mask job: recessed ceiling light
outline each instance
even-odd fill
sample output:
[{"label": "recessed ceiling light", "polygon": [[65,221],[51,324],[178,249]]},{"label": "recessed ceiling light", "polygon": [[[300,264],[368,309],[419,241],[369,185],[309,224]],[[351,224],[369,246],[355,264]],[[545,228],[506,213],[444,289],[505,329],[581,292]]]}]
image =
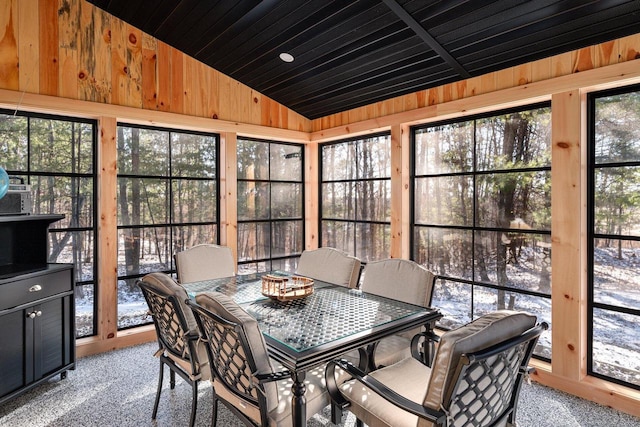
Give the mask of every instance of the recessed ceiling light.
[{"label": "recessed ceiling light", "polygon": [[282,61],[287,62],[289,63],[294,61],[294,57],[290,54],[285,52],[279,54],[279,56]]}]

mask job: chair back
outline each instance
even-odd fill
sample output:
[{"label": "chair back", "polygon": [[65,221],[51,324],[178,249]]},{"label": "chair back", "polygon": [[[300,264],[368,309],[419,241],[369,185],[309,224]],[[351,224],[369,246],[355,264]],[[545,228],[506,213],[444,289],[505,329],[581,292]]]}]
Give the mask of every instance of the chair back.
[{"label": "chair back", "polygon": [[365,265],[361,286],[363,291],[413,304],[421,305],[425,307],[430,306],[434,287],[435,275],[424,267],[410,260],[402,259],[387,259],[370,262]]},{"label": "chair back", "polygon": [[142,291],[153,319],[160,347],[176,358],[191,362],[193,374],[197,374],[199,363],[195,341],[187,337],[198,337],[197,324],[191,311],[184,303],[189,298],[184,288],[176,283],[174,279],[164,273],[155,272],[146,275],[137,283]]},{"label": "chair back", "polygon": [[271,374],[273,369],[270,363],[265,342],[256,320],[247,313],[228,296],[217,292],[207,292],[196,295],[196,303],[188,301],[207,344],[207,352],[214,379],[213,384],[217,397],[229,404],[236,415],[247,417],[261,425],[267,425],[268,412],[276,407],[278,403],[277,387],[275,383],[262,384],[255,378],[257,374]]},{"label": "chair back", "polygon": [[[512,421],[524,373],[538,338],[542,331],[548,327],[545,323],[535,326],[536,317],[528,313],[503,310],[485,315],[462,327],[445,333],[441,338],[432,368],[431,377],[424,402],[425,406],[435,409],[444,409],[449,419],[447,425],[454,426],[470,425],[477,426],[493,426],[506,425],[507,421]],[[419,426],[428,424],[422,419]]]},{"label": "chair back", "polygon": [[178,281],[182,283],[194,282],[232,276],[235,274],[235,265],[231,249],[228,247],[210,244],[197,245],[175,254],[175,258]]},{"label": "chair back", "polygon": [[359,259],[334,248],[323,247],[315,250],[306,250],[301,254],[295,274],[351,288],[357,288],[361,263]]}]

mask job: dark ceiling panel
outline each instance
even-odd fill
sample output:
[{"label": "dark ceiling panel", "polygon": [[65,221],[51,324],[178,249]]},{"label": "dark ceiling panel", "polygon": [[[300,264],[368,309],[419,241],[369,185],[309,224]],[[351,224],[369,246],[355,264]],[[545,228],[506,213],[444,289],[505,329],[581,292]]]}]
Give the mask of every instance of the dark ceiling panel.
[{"label": "dark ceiling panel", "polygon": [[[382,100],[497,70],[640,32],[640,0],[498,0],[490,1],[464,0],[435,1],[417,0],[208,0],[87,0],[113,15],[311,119],[317,118]],[[285,63],[277,56],[282,52],[290,52],[295,58],[294,63]]]}]

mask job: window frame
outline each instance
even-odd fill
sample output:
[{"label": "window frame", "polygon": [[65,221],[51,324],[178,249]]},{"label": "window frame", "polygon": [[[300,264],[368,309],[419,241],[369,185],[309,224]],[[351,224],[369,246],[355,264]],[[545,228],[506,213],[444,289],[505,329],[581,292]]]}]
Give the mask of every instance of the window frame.
[{"label": "window frame", "polygon": [[[168,136],[168,175],[121,174],[119,169],[115,180],[126,179],[149,179],[165,181],[169,184],[167,197],[168,201],[168,222],[149,224],[121,225],[117,220],[116,231],[124,230],[158,228],[164,228],[168,229],[171,242],[168,246],[172,247],[175,240],[174,228],[179,227],[212,225],[215,229],[215,244],[220,244],[220,156],[221,138],[219,133],[198,131],[168,127],[150,126],[118,121],[116,128],[125,127],[151,131],[166,132]],[[196,135],[215,138],[215,178],[183,176],[173,176],[171,155],[172,145],[171,134],[183,134]],[[208,181],[215,181],[216,194],[214,204],[216,211],[214,221],[187,222],[174,223],[173,187],[172,183],[177,180]],[[133,274],[117,275],[117,282],[133,280],[143,277],[148,273],[137,272]],[[162,272],[175,277],[176,273],[175,259],[172,255],[169,262],[170,268],[161,270]],[[136,324],[123,327],[118,326],[118,332],[152,323],[151,319],[146,323]],[[118,247],[120,244],[120,238],[118,234]],[[118,209],[118,219],[120,214]]]},{"label": "window frame", "polygon": [[[237,177],[236,182],[236,189],[240,183],[249,182],[258,184],[263,183],[269,185],[269,217],[266,219],[236,219],[238,228],[243,224],[269,224],[269,256],[265,258],[259,258],[241,261],[239,253],[237,263],[239,271],[241,266],[254,264],[257,266],[262,263],[268,263],[269,267],[267,271],[273,270],[273,261],[294,260],[298,259],[305,246],[305,180],[304,174],[305,170],[305,144],[301,143],[289,142],[250,137],[237,136],[237,141],[246,141],[258,143],[268,144],[269,156],[268,179],[250,179]],[[286,145],[294,147],[299,147],[301,151],[300,166],[301,168],[300,181],[288,180],[271,180],[271,148],[273,144],[278,145]],[[271,191],[273,183],[295,184],[299,184],[301,188],[301,216],[298,218],[273,218],[272,213],[272,207]],[[274,234],[272,224],[291,221],[300,221],[301,225],[301,238],[302,244],[301,251],[287,255],[279,256],[274,257],[272,252],[274,240],[273,238]],[[236,243],[239,252],[239,246],[237,242],[240,236],[238,232]],[[239,164],[239,159],[237,159],[236,169]],[[260,273],[260,268],[256,268]]]},{"label": "window frame", "polygon": [[[361,257],[357,250],[357,235],[356,231],[359,224],[384,226],[389,228],[389,234],[391,234],[391,218],[387,221],[374,220],[334,218],[332,217],[323,217],[323,185],[329,183],[354,183],[355,185],[365,182],[388,182],[391,187],[392,175],[392,165],[390,160],[389,165],[389,175],[386,177],[375,177],[363,178],[357,177],[353,179],[323,180],[323,173],[324,168],[323,159],[323,149],[327,147],[341,144],[356,143],[363,143],[364,140],[381,137],[388,137],[391,149],[391,131],[380,132],[342,139],[318,144],[319,153],[318,158],[318,224],[319,246],[323,246],[323,222],[328,221],[339,223],[352,224],[354,228],[352,245],[353,249],[350,254],[361,259],[363,266],[366,264],[367,260]],[[357,218],[359,196],[356,194],[354,200],[353,212]],[[391,206],[391,192],[389,192],[388,204]],[[339,248],[347,253],[349,251]]]},{"label": "window frame", "polygon": [[[76,339],[96,336],[98,332],[98,298],[99,290],[98,285],[99,281],[98,274],[98,241],[99,237],[98,216],[98,174],[97,170],[98,164],[98,121],[93,119],[25,111],[0,109],[0,114],[24,117],[27,119],[27,171],[6,169],[8,175],[20,175],[25,176],[30,186],[33,177],[87,178],[92,180],[92,227],[60,227],[54,222],[48,229],[48,234],[67,232],[91,232],[93,236],[93,247],[92,274],[93,280],[77,280],[79,273],[74,264],[74,307],[76,303],[75,289],[82,286],[93,286],[92,333],[85,335],[77,336],[77,327],[74,327]],[[36,172],[31,170],[31,158],[32,152],[30,119],[37,119],[87,124],[92,126],[92,151],[91,155],[92,167],[92,173],[68,172],[59,173],[53,172]],[[77,317],[75,313],[74,318],[77,322]]]},{"label": "window frame", "polygon": [[[419,228],[461,231],[470,231],[473,248],[477,232],[514,232],[514,229],[494,226],[483,226],[477,224],[477,208],[478,200],[476,192],[478,177],[488,176],[497,174],[546,172],[551,174],[551,162],[546,166],[525,167],[508,169],[478,169],[477,154],[477,121],[487,118],[519,112],[548,108],[551,113],[552,106],[551,101],[542,101],[537,103],[521,105],[505,109],[494,110],[472,115],[422,124],[410,127],[410,148],[409,152],[410,174],[409,198],[410,202],[410,231],[409,235],[410,253],[410,258],[416,261],[416,233]],[[473,162],[471,170],[451,172],[416,174],[416,132],[425,129],[473,121],[474,140],[472,158]],[[436,177],[444,178],[451,177],[471,177],[473,192],[472,221],[470,225],[461,225],[416,223],[416,180],[423,178],[434,178]],[[437,274],[434,289],[441,283],[451,282],[468,286],[470,290],[470,304],[469,308],[471,320],[475,311],[475,294],[474,289],[478,287],[511,293],[522,294],[551,301],[551,290],[548,294],[541,292],[527,289],[523,289],[485,282],[477,277],[475,264],[476,260],[475,250],[471,250],[472,256],[471,279]],[[548,230],[532,229],[517,229],[517,234],[547,236],[551,239],[551,224]],[[550,358],[534,354],[535,358],[550,362]],[[439,323],[439,328],[445,330],[450,329]]]},{"label": "window frame", "polygon": [[602,163],[596,163],[596,101],[600,98],[634,92],[640,92],[640,83],[587,93],[587,213],[587,331],[587,374],[594,377],[635,389],[640,391],[640,384],[635,384],[594,371],[594,309],[598,309],[635,316],[640,320],[640,310],[622,306],[616,306],[595,301],[594,281],[595,277],[595,239],[612,239],[616,240],[640,242],[640,236],[619,235],[595,232],[595,172],[599,169],[618,167],[640,167],[640,160],[632,161],[622,161]]}]

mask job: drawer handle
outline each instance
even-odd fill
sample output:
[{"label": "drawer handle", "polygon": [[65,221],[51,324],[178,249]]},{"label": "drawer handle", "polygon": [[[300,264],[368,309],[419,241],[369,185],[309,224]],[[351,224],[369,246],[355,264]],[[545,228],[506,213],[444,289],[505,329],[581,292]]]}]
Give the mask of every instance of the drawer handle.
[{"label": "drawer handle", "polygon": [[29,292],[37,292],[42,290],[42,286],[38,284],[35,285],[29,288]]}]

